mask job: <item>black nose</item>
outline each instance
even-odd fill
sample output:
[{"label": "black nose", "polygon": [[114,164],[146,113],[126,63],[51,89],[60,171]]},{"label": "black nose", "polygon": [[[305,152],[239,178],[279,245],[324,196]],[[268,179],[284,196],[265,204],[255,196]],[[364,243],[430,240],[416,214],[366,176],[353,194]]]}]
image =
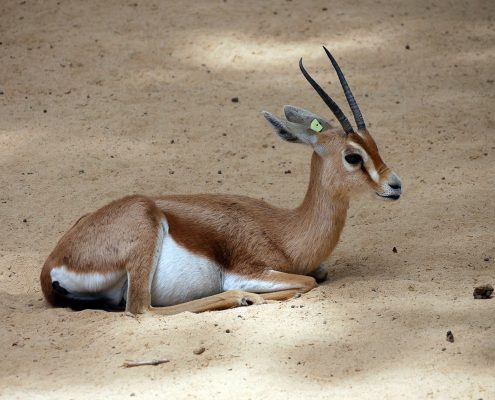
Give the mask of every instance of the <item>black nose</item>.
[{"label": "black nose", "polygon": [[389,184],[389,186],[390,188],[395,190],[400,189],[401,189],[401,184],[393,183],[394,184]]}]

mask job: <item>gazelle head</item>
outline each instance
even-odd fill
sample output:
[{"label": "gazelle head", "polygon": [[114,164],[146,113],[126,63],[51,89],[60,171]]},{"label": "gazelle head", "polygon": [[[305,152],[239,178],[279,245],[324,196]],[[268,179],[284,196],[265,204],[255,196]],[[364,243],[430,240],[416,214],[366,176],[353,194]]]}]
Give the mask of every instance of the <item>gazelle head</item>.
[{"label": "gazelle head", "polygon": [[334,189],[350,191],[360,188],[369,187],[381,198],[395,200],[399,199],[402,192],[401,180],[383,161],[379,153],[376,143],[367,129],[362,115],[349,86],[338,64],[328,50],[324,47],[326,53],[335,69],[354,117],[357,127],[356,132],[347,118],[339,107],[332,99],[314,80],[305,69],[301,58],[299,65],[304,76],[331,110],[341,125],[343,130],[335,129],[323,118],[303,109],[292,106],[284,106],[284,112],[286,119],[280,119],[264,110],[263,114],[277,134],[288,142],[303,143],[312,146],[316,154],[323,158],[323,179],[327,179]]}]

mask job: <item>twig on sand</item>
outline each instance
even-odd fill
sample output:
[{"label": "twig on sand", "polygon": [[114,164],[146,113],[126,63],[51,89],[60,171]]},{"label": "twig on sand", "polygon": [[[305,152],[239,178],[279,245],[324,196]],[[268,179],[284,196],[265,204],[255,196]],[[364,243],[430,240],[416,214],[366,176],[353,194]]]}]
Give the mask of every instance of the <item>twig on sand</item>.
[{"label": "twig on sand", "polygon": [[140,366],[145,366],[149,365],[154,366],[169,362],[171,360],[165,359],[160,359],[156,360],[145,361],[129,362],[124,362],[121,367],[128,368]]}]

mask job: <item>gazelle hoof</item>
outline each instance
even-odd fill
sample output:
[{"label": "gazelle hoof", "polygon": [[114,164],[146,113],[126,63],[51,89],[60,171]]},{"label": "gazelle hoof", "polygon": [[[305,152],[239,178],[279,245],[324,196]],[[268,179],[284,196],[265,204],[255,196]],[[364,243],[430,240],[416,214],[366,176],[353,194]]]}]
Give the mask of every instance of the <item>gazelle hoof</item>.
[{"label": "gazelle hoof", "polygon": [[319,283],[326,281],[328,274],[327,268],[322,264],[320,266],[308,274],[308,276],[315,278],[316,282]]},{"label": "gazelle hoof", "polygon": [[266,302],[265,301],[260,295],[252,293],[245,293],[240,300],[240,306],[248,306],[258,304],[263,304]]}]

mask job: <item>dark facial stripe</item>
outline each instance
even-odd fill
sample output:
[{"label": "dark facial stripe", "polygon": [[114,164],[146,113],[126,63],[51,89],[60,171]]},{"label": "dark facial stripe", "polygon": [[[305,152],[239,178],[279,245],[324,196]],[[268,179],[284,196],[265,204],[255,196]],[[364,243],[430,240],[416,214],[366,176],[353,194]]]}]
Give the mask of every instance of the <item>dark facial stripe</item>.
[{"label": "dark facial stripe", "polygon": [[360,146],[365,150],[372,161],[378,174],[380,175],[389,169],[388,168],[381,158],[377,146],[375,142],[367,130],[365,131],[361,131],[361,134],[353,133],[349,135],[349,139],[354,142]]}]

